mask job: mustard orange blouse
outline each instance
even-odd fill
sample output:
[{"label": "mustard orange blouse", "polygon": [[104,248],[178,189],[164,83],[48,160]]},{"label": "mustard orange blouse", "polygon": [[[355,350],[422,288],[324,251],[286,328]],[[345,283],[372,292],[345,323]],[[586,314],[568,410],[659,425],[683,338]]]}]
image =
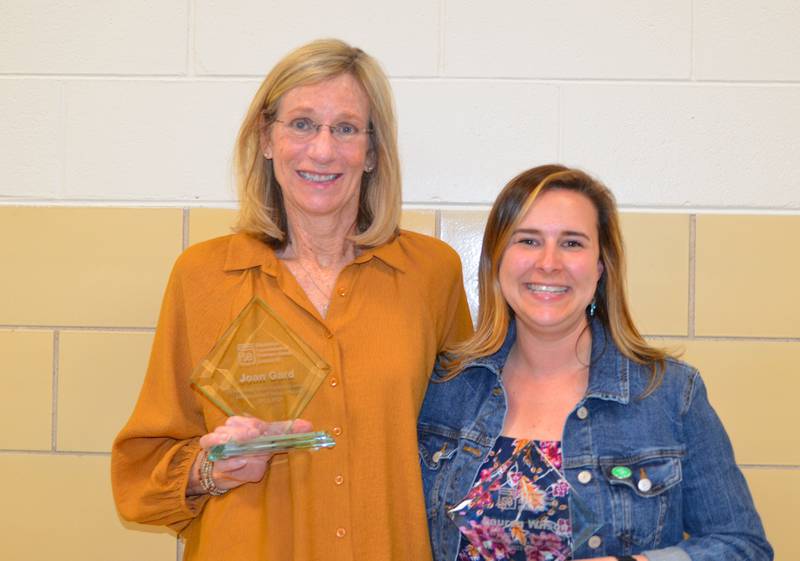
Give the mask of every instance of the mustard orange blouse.
[{"label": "mustard orange blouse", "polygon": [[[241,233],[191,246],[176,262],[166,290],[145,381],[132,416],[115,441],[112,450],[112,485],[117,506],[123,518],[141,523],[170,526],[186,539],[184,560],[196,560],[429,560],[430,551],[417,453],[416,418],[436,356],[445,346],[468,335],[471,327],[457,254],[443,242],[404,230],[392,242],[364,251],[342,271],[336,284],[326,320],[321,318],[293,277],[264,243]],[[199,449],[198,438],[224,422],[226,415],[190,387],[189,374],[255,293],[266,301],[332,368],[329,376],[302,414],[318,429],[337,435],[334,449],[275,455],[261,483],[246,484],[220,497],[184,497],[189,471]]]}]

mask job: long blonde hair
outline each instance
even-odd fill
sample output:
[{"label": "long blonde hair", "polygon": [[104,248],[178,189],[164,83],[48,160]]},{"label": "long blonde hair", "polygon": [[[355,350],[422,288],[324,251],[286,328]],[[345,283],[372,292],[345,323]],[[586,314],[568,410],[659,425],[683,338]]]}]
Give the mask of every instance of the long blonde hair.
[{"label": "long blonde hair", "polygon": [[345,74],[353,76],[366,93],[370,108],[370,151],[375,162],[372,171],[362,176],[356,230],[353,241],[360,246],[377,246],[391,240],[397,231],[401,207],[401,180],[394,104],[388,79],[377,61],[361,50],[336,39],[321,39],[301,46],[284,57],[265,78],[254,97],[239,131],[234,154],[234,163],[240,202],[240,210],[236,230],[256,236],[275,248],[283,248],[288,242],[287,219],[282,194],[274,174],[271,160],[265,159],[260,148],[261,137],[274,118],[283,96],[293,88],[316,83]]},{"label": "long blonde hair", "polygon": [[559,165],[551,164],[533,168],[519,174],[508,183],[498,196],[490,212],[484,234],[479,266],[479,311],[476,330],[473,336],[451,350],[444,362],[448,377],[455,376],[475,359],[493,354],[499,349],[505,339],[513,312],[504,299],[499,282],[499,267],[512,233],[540,194],[549,190],[562,189],[581,193],[589,199],[597,212],[600,256],[604,269],[597,287],[595,298],[596,307],[593,321],[600,321],[622,354],[636,362],[650,366],[651,376],[643,397],[657,388],[662,379],[667,352],[649,345],[635,326],[629,310],[626,287],[626,269],[624,249],[615,199],[607,187],[584,172]]}]

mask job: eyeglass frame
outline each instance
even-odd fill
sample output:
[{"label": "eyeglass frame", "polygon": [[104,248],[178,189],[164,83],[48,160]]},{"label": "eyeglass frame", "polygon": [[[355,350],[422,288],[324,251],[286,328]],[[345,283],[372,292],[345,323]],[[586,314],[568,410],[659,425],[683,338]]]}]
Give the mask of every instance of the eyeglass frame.
[{"label": "eyeglass frame", "polygon": [[295,136],[298,140],[306,141],[310,141],[317,137],[323,127],[328,127],[332,137],[338,142],[348,142],[354,139],[361,134],[371,135],[375,130],[370,123],[363,131],[353,124],[348,124],[356,130],[352,135],[347,135],[343,137],[337,135],[335,130],[341,126],[340,124],[334,124],[318,123],[309,117],[298,117],[287,122],[283,120],[277,119],[274,115],[270,116],[265,110],[264,115],[265,120],[269,123],[280,123],[290,130],[290,134],[295,134],[299,131],[291,128],[290,123],[296,120],[305,120],[309,122],[310,126],[315,131],[308,136],[302,138]]}]

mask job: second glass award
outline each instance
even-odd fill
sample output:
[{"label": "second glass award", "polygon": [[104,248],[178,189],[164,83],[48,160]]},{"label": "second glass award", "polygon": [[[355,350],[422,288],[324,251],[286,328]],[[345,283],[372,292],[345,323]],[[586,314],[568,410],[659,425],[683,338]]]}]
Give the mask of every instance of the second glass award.
[{"label": "second glass award", "polygon": [[[331,369],[263,300],[254,297],[237,317],[211,351],[196,368],[191,377],[192,384],[228,415],[252,416],[267,421],[293,421],[297,419]],[[231,442],[214,447],[209,452],[209,459],[213,461],[240,455],[265,453],[304,448],[325,448],[335,445],[334,439],[325,432],[311,432],[263,436],[243,443]]]}]

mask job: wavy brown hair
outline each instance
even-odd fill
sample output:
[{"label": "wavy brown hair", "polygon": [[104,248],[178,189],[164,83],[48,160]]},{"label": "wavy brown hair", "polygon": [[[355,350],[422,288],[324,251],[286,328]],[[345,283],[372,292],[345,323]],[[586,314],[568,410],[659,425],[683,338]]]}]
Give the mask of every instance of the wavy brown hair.
[{"label": "wavy brown hair", "polygon": [[476,330],[473,336],[451,350],[444,363],[448,377],[455,376],[475,359],[493,354],[500,348],[506,336],[513,312],[503,297],[499,281],[499,266],[513,232],[537,197],[543,192],[559,189],[580,193],[588,198],[597,212],[600,256],[604,269],[598,284],[595,296],[596,308],[592,321],[600,321],[622,354],[635,362],[648,365],[651,371],[649,383],[643,395],[647,395],[660,386],[668,353],[647,343],[635,325],[631,316],[627,298],[625,253],[616,203],[613,195],[608,188],[585,172],[560,165],[551,164],[536,167],[520,173],[507,184],[498,196],[490,212],[484,234],[479,266],[479,310]]},{"label": "wavy brown hair", "polygon": [[362,176],[354,242],[361,246],[377,246],[391,240],[397,232],[401,206],[401,180],[394,104],[388,79],[377,61],[359,49],[337,39],[321,39],[301,46],[284,57],[265,78],[254,97],[239,131],[234,154],[234,166],[240,202],[240,210],[236,230],[254,235],[278,250],[288,243],[287,219],[282,194],[274,174],[272,161],[265,158],[261,149],[261,138],[271,125],[284,95],[293,88],[317,83],[346,74],[353,76],[367,95],[370,109],[369,124],[371,129],[369,151],[375,167]]}]

